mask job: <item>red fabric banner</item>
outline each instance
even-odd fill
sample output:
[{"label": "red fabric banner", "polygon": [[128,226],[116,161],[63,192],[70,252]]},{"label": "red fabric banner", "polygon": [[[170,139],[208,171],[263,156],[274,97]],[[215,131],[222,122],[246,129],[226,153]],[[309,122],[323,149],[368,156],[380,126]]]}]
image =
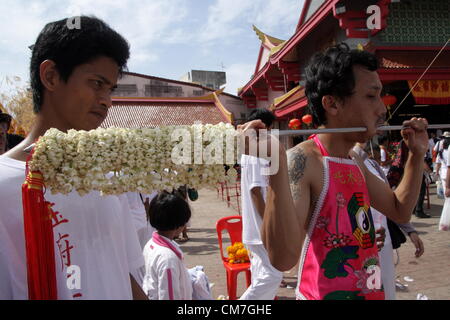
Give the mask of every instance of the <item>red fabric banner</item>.
[{"label": "red fabric banner", "polygon": [[[450,80],[421,80],[417,85],[412,91],[412,93],[415,99],[416,103],[421,104],[431,104],[435,105],[450,104]],[[411,89],[416,81],[408,81],[409,86]]]}]

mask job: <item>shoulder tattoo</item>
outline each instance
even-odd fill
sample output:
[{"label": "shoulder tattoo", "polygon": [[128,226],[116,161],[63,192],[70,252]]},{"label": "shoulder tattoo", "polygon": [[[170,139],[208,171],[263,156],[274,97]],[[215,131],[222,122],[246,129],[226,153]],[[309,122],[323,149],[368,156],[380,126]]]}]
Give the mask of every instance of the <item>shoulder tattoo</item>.
[{"label": "shoulder tattoo", "polygon": [[300,196],[300,179],[304,176],[304,172],[306,167],[306,160],[307,158],[302,149],[295,149],[297,150],[292,150],[288,152],[288,173],[290,186],[292,195],[294,200],[297,200]]},{"label": "shoulder tattoo", "polygon": [[288,168],[289,180],[291,184],[295,183],[296,185],[299,181],[303,177],[306,165],[306,156],[303,151],[304,150],[298,149],[297,150],[293,150],[288,152]]}]

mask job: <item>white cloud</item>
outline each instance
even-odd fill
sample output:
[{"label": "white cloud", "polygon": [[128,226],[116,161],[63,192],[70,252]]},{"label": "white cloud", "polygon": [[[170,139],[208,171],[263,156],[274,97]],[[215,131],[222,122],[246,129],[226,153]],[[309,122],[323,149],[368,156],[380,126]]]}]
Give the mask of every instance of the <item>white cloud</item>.
[{"label": "white cloud", "polygon": [[299,17],[303,1],[295,0],[218,0],[208,8],[208,19],[205,25],[201,27],[199,34],[198,40],[206,45],[210,45],[216,41],[226,42],[231,41],[233,37],[241,37],[246,34],[251,30],[251,25],[255,24],[269,34],[275,36],[279,32],[284,33],[286,39],[293,34]]},{"label": "white cloud", "polygon": [[186,30],[187,29],[181,28],[175,28],[171,30],[166,30],[168,31],[166,36],[162,39],[163,43],[168,44],[184,44],[188,43],[194,39],[195,37],[193,33]]},{"label": "white cloud", "polygon": [[280,29],[284,32],[288,32],[290,37],[294,33],[301,13],[301,9],[303,6],[304,0],[265,0],[264,3],[257,12],[255,19],[255,24],[270,35],[271,30],[276,30]]},{"label": "white cloud", "polygon": [[142,68],[144,66],[159,61],[160,57],[156,54],[151,53],[149,50],[138,50],[134,51],[133,47],[131,50],[130,57],[132,57],[128,63],[128,68],[130,71],[134,71],[139,72],[138,70]]},{"label": "white cloud", "polygon": [[224,86],[226,87],[225,91],[232,94],[237,95],[237,88],[241,87],[247,83],[250,79],[254,71],[255,66],[254,63],[249,64],[243,63],[237,63],[229,66],[226,70],[227,84]]},{"label": "white cloud", "polygon": [[[227,80],[226,91],[236,95],[237,89],[248,83],[254,70],[258,53],[259,41],[252,29],[252,23],[269,35],[285,40],[293,35],[300,15],[304,0],[216,0],[208,9],[208,19],[200,28],[196,40],[200,43],[199,50],[203,56],[216,56],[218,61],[222,60],[228,61],[229,67],[226,68]],[[253,54],[248,54],[248,50],[254,50]],[[229,56],[234,57],[230,60]]]},{"label": "white cloud", "polygon": [[253,5],[253,1],[227,0],[218,0],[215,4],[209,7],[208,12],[208,19],[206,24],[200,29],[199,40],[203,42],[208,42],[212,40],[223,39],[230,37],[233,37],[239,34],[240,29],[235,22],[237,20],[249,11]]},{"label": "white cloud", "polygon": [[154,49],[159,41],[164,41],[166,34],[170,33],[172,25],[182,20],[187,15],[187,8],[184,1],[180,0],[153,0],[149,1],[131,0],[126,1],[120,0],[111,1],[109,0],[98,0],[94,2],[90,0],[71,0],[71,4],[75,11],[84,14],[93,14],[106,21],[129,41],[132,52],[129,65],[133,69],[146,64],[157,61],[159,57]]},{"label": "white cloud", "polygon": [[[26,75],[30,53],[28,46],[34,43],[40,30],[49,22],[69,16],[82,15],[94,15],[106,21],[113,28],[123,35],[129,42],[133,53],[128,64],[136,67],[159,60],[155,49],[159,42],[169,34],[173,24],[181,21],[186,17],[188,10],[185,0],[153,0],[149,1],[133,0],[71,0],[63,4],[61,1],[51,0],[30,1],[2,0],[0,4],[0,12],[4,13],[0,22],[0,27],[2,34],[0,53],[0,69],[3,76],[12,73],[22,76]],[[11,60],[17,61],[15,69],[11,67]]]},{"label": "white cloud", "polygon": [[43,17],[45,14],[45,9],[40,5],[35,2],[31,2],[28,6],[23,6],[14,1],[7,0],[0,2],[0,10],[3,14],[0,20],[0,27],[2,31],[2,42],[7,46],[1,48],[2,52],[7,50],[16,53],[23,51],[27,46],[33,43],[37,35],[36,29],[43,27],[45,23]]},{"label": "white cloud", "polygon": [[[59,0],[0,0],[0,12],[4,13],[0,22],[1,37],[0,42],[0,77],[18,75],[27,80],[30,52],[28,46],[34,43],[39,32],[48,22],[80,14],[94,15],[104,20],[128,40],[131,47],[131,57],[128,64],[131,71],[142,72],[149,70],[164,77],[173,74],[182,74],[189,68],[188,64],[200,68],[215,68],[210,65],[218,65],[222,60],[227,66],[226,70],[228,80],[227,91],[235,94],[237,88],[248,82],[256,64],[258,40],[251,27],[252,23],[270,35],[283,39],[289,38],[293,33],[299,17],[302,0],[205,0],[201,1],[193,0],[71,0],[63,2]],[[172,59],[178,59],[175,64]]]}]

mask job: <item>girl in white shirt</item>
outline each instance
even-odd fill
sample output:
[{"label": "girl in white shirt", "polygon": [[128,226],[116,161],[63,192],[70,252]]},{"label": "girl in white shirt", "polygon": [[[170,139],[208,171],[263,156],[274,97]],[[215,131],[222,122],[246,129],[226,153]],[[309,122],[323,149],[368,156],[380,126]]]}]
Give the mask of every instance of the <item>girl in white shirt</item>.
[{"label": "girl in white shirt", "polygon": [[162,192],[151,201],[147,215],[151,225],[157,230],[145,246],[143,251],[145,262],[145,274],[143,284],[143,290],[151,300],[192,300],[192,284],[189,273],[183,262],[183,254],[177,243],[173,240],[183,229],[191,216],[191,211],[187,202],[177,195],[171,194],[166,192]]},{"label": "girl in white shirt", "polygon": [[[445,191],[447,185],[446,183],[448,167],[450,166],[450,151],[449,153],[450,138],[445,138],[443,141],[443,148],[438,152],[437,159],[437,170],[440,176],[441,181]],[[445,197],[444,203],[439,224],[439,230],[446,231],[450,231],[450,197]]]}]

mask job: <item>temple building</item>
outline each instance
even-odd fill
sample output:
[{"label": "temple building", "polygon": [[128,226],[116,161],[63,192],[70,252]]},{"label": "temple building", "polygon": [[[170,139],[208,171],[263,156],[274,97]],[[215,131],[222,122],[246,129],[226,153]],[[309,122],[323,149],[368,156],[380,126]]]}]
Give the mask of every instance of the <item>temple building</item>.
[{"label": "temple building", "polygon": [[[383,94],[387,96],[386,103],[388,110],[389,124],[400,124],[406,119],[416,116],[426,117],[430,123],[447,123],[450,116],[450,46],[447,41],[450,40],[450,1],[445,0],[305,0],[295,32],[290,39],[284,41],[271,36],[253,27],[261,43],[253,77],[240,89],[239,94],[248,109],[257,108],[270,108],[278,118],[275,127],[288,130],[288,121],[294,118],[301,119],[307,112],[307,99],[304,92],[304,69],[313,54],[337,43],[345,42],[352,48],[370,51],[378,57],[380,65],[378,72],[384,87]],[[298,138],[283,137],[283,142],[289,147],[297,143]]]}]

